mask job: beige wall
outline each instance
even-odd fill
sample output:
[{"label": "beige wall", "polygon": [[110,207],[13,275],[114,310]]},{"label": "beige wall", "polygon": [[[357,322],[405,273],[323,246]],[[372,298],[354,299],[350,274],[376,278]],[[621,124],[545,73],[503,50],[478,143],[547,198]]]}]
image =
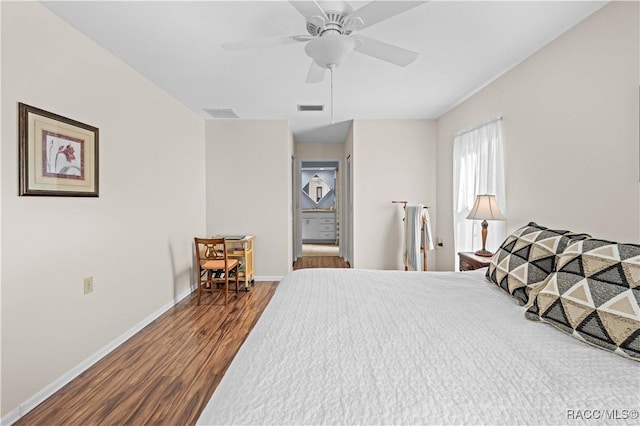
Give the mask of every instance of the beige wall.
[{"label": "beige wall", "polygon": [[639,80],[639,4],[635,2],[612,2],[438,120],[438,233],[444,237],[445,248],[437,252],[439,269],[452,269],[454,264],[452,217],[452,144],[454,133],[497,116],[503,116],[506,174],[507,232],[512,231],[532,220],[542,225],[587,232],[597,237],[636,243],[640,241],[638,104]]},{"label": "beige wall", "polygon": [[[433,226],[435,230],[436,182],[436,123],[431,120],[353,120],[353,179],[354,185],[353,198],[354,202],[353,235],[354,248],[352,266],[356,268],[387,269],[403,269],[402,255],[403,251],[403,210],[400,204],[392,204],[392,200],[406,200],[412,203],[419,203],[429,206],[433,212]],[[431,269],[435,268],[435,257],[431,251],[429,259]]]},{"label": "beige wall", "polygon": [[255,272],[257,277],[266,279],[281,277],[292,268],[292,225],[291,202],[292,184],[290,163],[293,152],[293,146],[288,120],[206,120],[206,156],[207,234],[249,234],[255,236]]},{"label": "beige wall", "polygon": [[[1,149],[2,171],[2,302],[2,416],[18,411],[19,406],[91,356],[190,289],[192,238],[204,230],[204,121],[126,65],[66,24],[37,2],[2,2]],[[99,127],[100,135],[100,198],[19,197],[17,177],[17,102],[22,102]],[[83,296],[83,277],[94,276],[94,293]]]},{"label": "beige wall", "polygon": [[287,178],[289,183],[287,187],[288,191],[287,204],[288,208],[287,213],[287,239],[288,243],[287,258],[288,264],[292,265],[294,258],[294,245],[298,238],[296,223],[297,219],[294,215],[294,196],[299,190],[299,184],[296,183],[298,179],[294,179],[295,159],[295,141],[287,120],[287,136],[288,140],[287,149]]},{"label": "beige wall", "polygon": [[[354,166],[353,149],[353,121],[349,128],[343,147],[343,153],[344,163],[343,168],[344,184],[343,188],[344,200],[344,207],[342,213],[341,223],[344,225],[341,230],[342,237],[341,252],[342,257],[353,266],[353,218],[355,214],[355,207],[353,204],[353,170]],[[351,181],[351,189],[346,187]],[[348,166],[349,160],[351,163],[351,171]],[[348,176],[349,172],[351,176]]]},{"label": "beige wall", "polygon": [[343,158],[344,152],[344,143],[335,144],[337,143],[296,143],[296,158],[303,160],[339,160]]}]

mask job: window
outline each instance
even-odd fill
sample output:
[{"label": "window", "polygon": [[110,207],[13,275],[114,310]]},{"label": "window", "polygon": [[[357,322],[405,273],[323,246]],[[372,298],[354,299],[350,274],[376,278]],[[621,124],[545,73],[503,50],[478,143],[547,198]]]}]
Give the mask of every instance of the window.
[{"label": "window", "polygon": [[[506,214],[505,203],[505,190],[501,119],[497,119],[470,130],[457,133],[454,139],[453,158],[453,214],[455,251],[474,251],[482,247],[480,221],[470,220],[466,218],[474,204],[476,196],[480,194],[494,194],[503,213]],[[506,235],[505,221],[493,221],[489,225],[490,229],[487,240],[487,249],[494,252],[503,241]]]}]

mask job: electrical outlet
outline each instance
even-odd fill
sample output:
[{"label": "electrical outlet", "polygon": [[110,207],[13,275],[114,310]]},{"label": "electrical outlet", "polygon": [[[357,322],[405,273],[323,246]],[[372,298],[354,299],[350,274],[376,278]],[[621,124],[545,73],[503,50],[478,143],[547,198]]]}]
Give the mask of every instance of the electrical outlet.
[{"label": "electrical outlet", "polygon": [[85,295],[93,292],[93,277],[87,277],[83,279],[84,285],[84,293]]}]

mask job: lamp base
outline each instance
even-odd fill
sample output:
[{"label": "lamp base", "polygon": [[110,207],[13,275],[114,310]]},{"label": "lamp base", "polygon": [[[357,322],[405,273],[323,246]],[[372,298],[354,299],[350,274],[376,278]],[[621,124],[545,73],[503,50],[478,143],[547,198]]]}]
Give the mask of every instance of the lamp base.
[{"label": "lamp base", "polygon": [[481,256],[484,257],[492,257],[493,255],[493,253],[484,249],[479,249],[481,250],[475,251],[475,255]]}]

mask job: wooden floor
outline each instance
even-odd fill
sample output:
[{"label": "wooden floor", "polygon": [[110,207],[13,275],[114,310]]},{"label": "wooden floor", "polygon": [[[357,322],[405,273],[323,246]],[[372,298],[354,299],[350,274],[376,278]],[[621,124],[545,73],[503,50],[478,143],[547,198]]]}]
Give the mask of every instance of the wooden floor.
[{"label": "wooden floor", "polygon": [[344,258],[333,256],[305,256],[299,258],[294,262],[293,267],[294,270],[300,269],[313,268],[350,268],[350,264],[343,259]]},{"label": "wooden floor", "polygon": [[[277,286],[278,282],[257,282],[249,292],[240,292],[237,297],[230,296],[229,305],[225,308],[222,294],[209,295],[205,293],[200,306],[195,305],[195,295],[187,297],[24,416],[14,425],[133,425],[144,424],[167,425],[193,425],[214,391],[239,348],[269,302]],[[350,268],[349,264],[338,256],[308,256],[297,259],[293,269],[314,268]]]},{"label": "wooden floor", "polygon": [[230,297],[228,306],[224,307],[223,294],[204,295],[200,306],[195,306],[195,296],[187,297],[15,423],[17,425],[137,425],[144,424],[167,425],[193,425],[216,388],[232,359],[270,300],[278,282],[257,282],[250,292],[240,292],[238,297]]},{"label": "wooden floor", "polygon": [[333,244],[318,244],[302,243],[302,256],[339,256],[340,246]]}]

